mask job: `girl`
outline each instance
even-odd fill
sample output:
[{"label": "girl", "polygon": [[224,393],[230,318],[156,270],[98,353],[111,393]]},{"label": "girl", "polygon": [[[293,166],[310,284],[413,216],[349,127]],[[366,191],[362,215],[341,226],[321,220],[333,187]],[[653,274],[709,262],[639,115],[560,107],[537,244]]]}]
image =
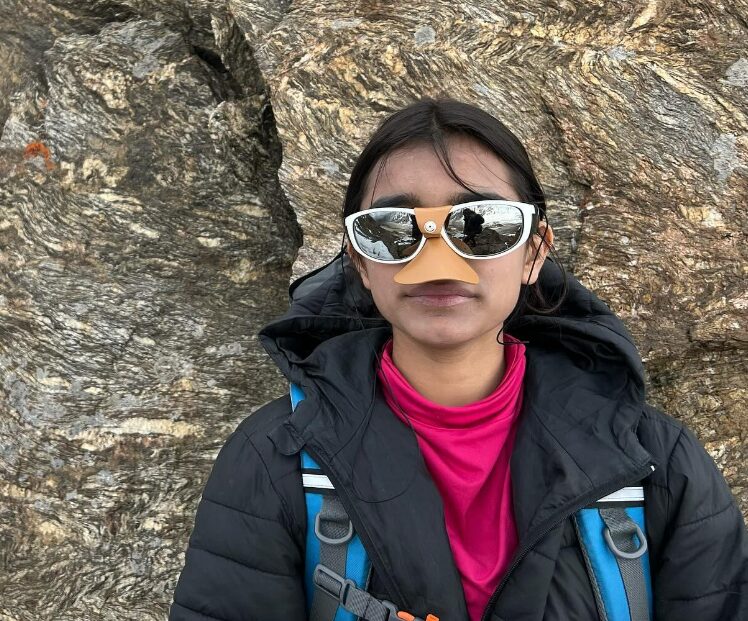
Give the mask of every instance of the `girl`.
[{"label": "girl", "polygon": [[[553,254],[553,232],[546,216],[545,199],[524,147],[502,123],[477,107],[454,100],[425,98],[391,115],[375,132],[352,169],[343,212],[345,235],[341,253],[328,264],[292,283],[290,311],[260,331],[261,342],[287,379],[305,395],[294,411],[288,394],[270,402],[242,422],[220,451],[202,496],[170,614],[172,621],[346,619],[423,619],[449,621],[587,620],[642,619],[718,621],[748,619],[748,554],[743,519],[725,481],[694,435],[684,425],[646,403],[641,359],[626,328],[604,303],[566,272]],[[316,469],[304,473],[304,481],[317,480],[328,508],[314,516],[302,483],[301,455]],[[339,553],[359,544],[370,569],[364,581],[344,580],[353,569]],[[595,545],[614,559],[615,583],[596,573]],[[640,504],[645,499],[640,526],[615,503]]]}]

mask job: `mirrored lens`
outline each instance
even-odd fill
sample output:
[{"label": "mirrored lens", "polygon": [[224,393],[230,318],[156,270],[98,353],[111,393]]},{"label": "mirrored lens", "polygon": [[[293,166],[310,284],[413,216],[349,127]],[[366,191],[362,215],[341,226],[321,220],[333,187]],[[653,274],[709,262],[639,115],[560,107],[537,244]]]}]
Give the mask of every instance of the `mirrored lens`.
[{"label": "mirrored lens", "polygon": [[381,209],[355,218],[352,226],[356,241],[361,251],[368,257],[386,261],[399,260],[409,257],[417,248],[422,236],[414,216],[406,212]]},{"label": "mirrored lens", "polygon": [[466,254],[477,256],[488,256],[497,255],[507,251],[516,245],[521,238],[523,230],[523,213],[517,206],[500,203],[486,203],[470,207],[458,208],[449,214],[446,231],[450,239],[457,248]]}]

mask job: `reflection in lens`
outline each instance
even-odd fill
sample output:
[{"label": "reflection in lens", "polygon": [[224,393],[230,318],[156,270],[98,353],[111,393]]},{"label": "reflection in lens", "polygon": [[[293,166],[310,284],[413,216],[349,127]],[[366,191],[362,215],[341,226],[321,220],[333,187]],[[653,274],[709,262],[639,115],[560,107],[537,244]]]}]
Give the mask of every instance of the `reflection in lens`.
[{"label": "reflection in lens", "polygon": [[383,209],[376,212],[359,216],[353,221],[353,229],[357,243],[362,252],[370,258],[388,261],[403,259],[407,257],[415,251],[420,241],[421,235],[414,216],[406,212],[390,211]]},{"label": "reflection in lens", "polygon": [[463,252],[477,256],[490,256],[505,252],[517,244],[522,235],[523,227],[523,215],[520,209],[515,206],[499,203],[487,203],[470,207],[459,208],[449,214],[446,231],[453,244]]}]

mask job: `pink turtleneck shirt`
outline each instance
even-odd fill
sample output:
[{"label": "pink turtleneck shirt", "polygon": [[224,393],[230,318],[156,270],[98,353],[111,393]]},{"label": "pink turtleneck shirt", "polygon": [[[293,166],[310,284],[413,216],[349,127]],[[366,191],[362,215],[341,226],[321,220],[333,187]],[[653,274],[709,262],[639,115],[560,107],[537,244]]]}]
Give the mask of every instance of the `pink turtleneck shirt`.
[{"label": "pink turtleneck shirt", "polygon": [[[407,414],[413,426],[426,465],[442,497],[447,531],[454,559],[461,576],[470,621],[479,621],[491,595],[498,585],[517,546],[517,536],[513,513],[510,471],[510,459],[522,401],[522,390],[525,367],[525,346],[521,343],[505,346],[505,373],[496,389],[484,399],[459,407],[447,407],[429,401],[415,390],[394,364],[392,358],[392,339],[383,348],[378,375],[386,401],[395,414],[407,425],[407,421],[400,408]],[[514,337],[504,334],[504,342],[517,341]]]}]

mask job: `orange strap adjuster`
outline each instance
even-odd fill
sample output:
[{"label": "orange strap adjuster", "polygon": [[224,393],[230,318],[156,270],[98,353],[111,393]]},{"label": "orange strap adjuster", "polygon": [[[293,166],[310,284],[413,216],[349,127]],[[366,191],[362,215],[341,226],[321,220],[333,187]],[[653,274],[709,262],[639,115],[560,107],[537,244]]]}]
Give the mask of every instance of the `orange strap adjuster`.
[{"label": "orange strap adjuster", "polygon": [[432,614],[428,614],[425,620],[420,619],[409,613],[405,611],[398,611],[396,616],[404,621],[439,621],[438,617]]}]

